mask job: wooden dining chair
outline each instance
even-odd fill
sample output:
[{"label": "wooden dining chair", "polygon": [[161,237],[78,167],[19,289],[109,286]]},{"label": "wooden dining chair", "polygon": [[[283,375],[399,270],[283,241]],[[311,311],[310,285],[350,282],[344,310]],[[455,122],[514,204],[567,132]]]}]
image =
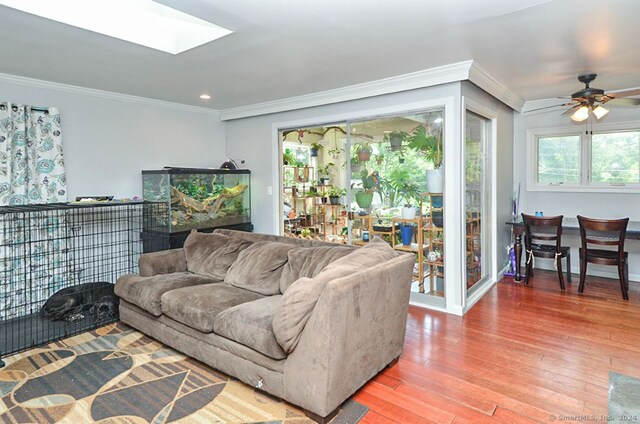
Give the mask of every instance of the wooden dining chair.
[{"label": "wooden dining chair", "polygon": [[[588,218],[578,215],[581,238],[581,248],[579,249],[580,261],[580,276],[579,293],[583,293],[586,277],[587,263],[617,266],[623,300],[628,300],[628,253],[624,251],[625,236],[629,218],[608,220]],[[607,246],[614,249],[608,250],[588,247],[591,245],[602,246]]]},{"label": "wooden dining chair", "polygon": [[546,258],[555,260],[561,290],[565,290],[561,259],[566,257],[567,267],[567,282],[571,282],[570,248],[566,246],[561,246],[562,226],[563,216],[538,217],[522,213],[522,215],[525,231],[525,248],[526,266],[524,283],[528,284],[529,277],[533,276],[534,261],[534,257]]}]

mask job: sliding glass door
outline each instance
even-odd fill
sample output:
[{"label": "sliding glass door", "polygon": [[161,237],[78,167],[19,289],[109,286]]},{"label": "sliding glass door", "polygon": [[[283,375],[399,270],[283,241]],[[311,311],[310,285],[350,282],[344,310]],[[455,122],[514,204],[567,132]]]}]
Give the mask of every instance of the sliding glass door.
[{"label": "sliding glass door", "polygon": [[491,168],[489,150],[491,135],[491,121],[468,110],[465,116],[465,167],[464,171],[465,181],[465,207],[466,289],[470,291],[480,282],[490,277],[491,251],[491,183],[490,172]]}]

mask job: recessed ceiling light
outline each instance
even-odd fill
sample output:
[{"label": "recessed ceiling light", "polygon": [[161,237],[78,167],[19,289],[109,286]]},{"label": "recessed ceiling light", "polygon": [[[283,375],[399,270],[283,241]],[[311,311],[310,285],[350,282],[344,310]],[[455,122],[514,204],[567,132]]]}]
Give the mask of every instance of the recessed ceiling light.
[{"label": "recessed ceiling light", "polygon": [[150,0],[0,0],[0,4],[32,14],[155,49],[173,54],[177,54],[230,34],[232,31]]},{"label": "recessed ceiling light", "polygon": [[211,98],[211,96],[207,94],[202,94],[198,97],[200,97],[200,99],[206,100],[210,100]]}]

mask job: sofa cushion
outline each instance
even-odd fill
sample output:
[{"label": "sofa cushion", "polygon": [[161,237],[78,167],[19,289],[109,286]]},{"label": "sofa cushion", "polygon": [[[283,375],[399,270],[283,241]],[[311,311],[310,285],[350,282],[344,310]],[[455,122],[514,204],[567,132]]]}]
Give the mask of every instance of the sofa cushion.
[{"label": "sofa cushion", "polygon": [[188,272],[177,272],[175,273],[158,275],[147,277],[143,277],[135,275],[126,275],[119,278],[116,283],[114,288],[115,294],[126,301],[135,305],[143,309],[156,316],[162,315],[161,306],[161,296],[165,293],[172,290],[180,288],[213,283],[221,284],[221,281]]},{"label": "sofa cushion", "polygon": [[323,290],[330,281],[347,276],[361,270],[395,258],[397,254],[388,244],[376,236],[375,238],[364,247],[355,250],[330,264],[314,278],[302,277],[291,285],[283,295],[280,304],[274,313],[273,326],[276,339],[285,352],[289,353],[293,351],[299,340],[302,332]]},{"label": "sofa cushion", "polygon": [[188,287],[167,292],[161,297],[161,308],[163,314],[181,323],[206,333],[212,333],[216,316],[222,311],[235,306],[262,298],[259,294],[225,284],[206,284],[193,287]]},{"label": "sofa cushion", "polygon": [[237,259],[230,267],[224,279],[225,283],[265,295],[269,295],[280,294],[280,281],[283,269],[288,259],[288,252],[296,247],[294,245],[277,242],[264,241],[254,243],[239,254]]},{"label": "sofa cushion", "polygon": [[216,233],[200,233],[193,230],[186,239],[184,246],[184,252],[187,265],[187,269],[191,272],[216,279],[223,280],[229,268],[236,260],[240,252],[253,244],[249,241]]},{"label": "sofa cushion", "polygon": [[310,278],[314,277],[324,269],[328,265],[338,259],[351,253],[353,249],[343,248],[345,247],[336,246],[301,247],[293,249],[288,252],[288,260],[283,269],[280,284],[280,292],[285,293],[288,287],[301,277],[306,277]]},{"label": "sofa cushion", "polygon": [[284,359],[288,357],[276,340],[272,327],[273,315],[281,299],[281,295],[274,295],[239,305],[228,309],[218,314],[214,322],[214,333],[242,344],[276,360]]}]

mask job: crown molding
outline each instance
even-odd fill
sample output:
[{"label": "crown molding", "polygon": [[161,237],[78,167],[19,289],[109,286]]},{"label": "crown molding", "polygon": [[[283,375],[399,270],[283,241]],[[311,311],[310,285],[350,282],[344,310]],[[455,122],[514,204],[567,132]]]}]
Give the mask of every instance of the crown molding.
[{"label": "crown molding", "polygon": [[488,73],[487,71],[475,62],[472,62],[468,78],[470,81],[482,89],[507,105],[517,111],[521,111],[525,101],[514,93]]},{"label": "crown molding", "polygon": [[233,108],[224,109],[220,111],[220,119],[224,121],[325,105],[428,87],[454,82],[468,80],[487,92],[513,109],[520,111],[524,104],[524,100],[515,94],[489,74],[486,70],[471,60],[456,63],[350,86],[299,96]]},{"label": "crown molding", "polygon": [[471,60],[415,72],[350,86],[315,93],[256,104],[220,110],[220,117],[222,121],[231,120],[280,112],[336,103],[427,87],[469,79],[468,78],[473,62]]},{"label": "crown molding", "polygon": [[59,83],[42,80],[7,74],[0,73],[0,82],[4,82],[14,84],[81,95],[86,95],[125,102],[166,108],[176,110],[209,115],[219,118],[221,114],[219,110],[154,99],[136,96],[113,92]]}]

